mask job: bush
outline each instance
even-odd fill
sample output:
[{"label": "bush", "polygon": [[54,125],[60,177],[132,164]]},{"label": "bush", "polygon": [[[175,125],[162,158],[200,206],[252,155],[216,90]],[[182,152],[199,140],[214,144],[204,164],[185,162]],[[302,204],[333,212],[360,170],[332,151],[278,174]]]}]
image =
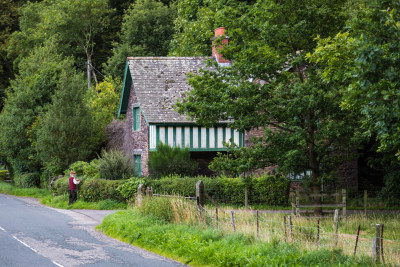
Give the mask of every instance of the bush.
[{"label": "bush", "polygon": [[165,177],[158,180],[148,180],[147,185],[153,187],[153,191],[158,193],[175,194],[185,196],[195,196],[196,192],[196,184],[199,179],[203,181],[206,192],[215,199],[221,202],[236,204],[244,204],[244,189],[248,188],[248,195],[249,203],[260,203],[270,205],[281,205],[286,206],[288,203],[288,193],[290,183],[288,179],[282,176],[264,175],[260,177],[243,179],[241,178],[231,178],[223,176],[212,178],[199,176],[197,177],[181,177],[176,175],[174,176]]},{"label": "bush", "polygon": [[[63,195],[69,193],[69,177],[62,177],[64,178],[57,179],[52,185],[51,190],[54,195],[58,196]],[[77,186],[78,190],[79,188],[81,185],[82,184],[78,184]]]},{"label": "bush", "polygon": [[90,202],[95,202],[104,200],[111,199],[122,202],[127,200],[122,195],[117,189],[124,181],[116,180],[94,179],[87,179],[81,187],[81,189],[79,193],[83,200]]},{"label": "bush", "polygon": [[132,159],[128,156],[124,156],[121,151],[117,150],[112,150],[108,152],[104,149],[101,154],[101,157],[98,161],[98,167],[99,173],[101,178],[109,180],[127,179],[134,176],[134,172]]},{"label": "bush", "polygon": [[172,148],[167,144],[158,143],[156,151],[151,153],[149,162],[150,164],[150,171],[152,175],[156,177],[160,177],[169,175],[173,174],[185,176],[185,175],[189,176],[194,174],[198,167],[198,163],[194,161],[190,160],[190,152],[188,148],[182,149],[178,147]]},{"label": "bush", "polygon": [[4,180],[8,179],[9,175],[9,174],[8,170],[0,170],[0,181],[4,181]]},{"label": "bush", "polygon": [[394,170],[396,171],[392,171],[386,175],[385,175],[384,179],[385,185],[382,189],[380,193],[378,194],[378,198],[386,203],[391,206],[400,205],[400,170]]},{"label": "bush", "polygon": [[129,200],[129,199],[133,199],[135,194],[137,193],[137,190],[140,184],[146,184],[146,183],[145,179],[136,177],[134,177],[125,181],[121,184],[119,185],[117,189],[123,198]]},{"label": "bush", "polygon": [[27,173],[19,175],[15,177],[15,183],[18,187],[27,188],[34,187],[38,187],[40,184],[40,174],[36,172],[32,172],[34,173]]}]

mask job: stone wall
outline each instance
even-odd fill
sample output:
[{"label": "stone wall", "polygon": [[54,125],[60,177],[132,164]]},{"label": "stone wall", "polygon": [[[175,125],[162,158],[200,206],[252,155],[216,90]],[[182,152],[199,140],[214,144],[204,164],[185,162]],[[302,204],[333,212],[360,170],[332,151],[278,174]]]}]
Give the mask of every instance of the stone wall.
[{"label": "stone wall", "polygon": [[125,135],[124,133],[123,148],[123,153],[130,156],[132,159],[134,154],[141,154],[141,160],[142,176],[147,176],[149,173],[148,165],[149,153],[149,128],[141,111],[140,116],[141,121],[140,126],[140,131],[133,131],[133,117],[132,108],[139,103],[138,102],[132,85],[131,90],[130,97],[127,109],[124,129]]}]

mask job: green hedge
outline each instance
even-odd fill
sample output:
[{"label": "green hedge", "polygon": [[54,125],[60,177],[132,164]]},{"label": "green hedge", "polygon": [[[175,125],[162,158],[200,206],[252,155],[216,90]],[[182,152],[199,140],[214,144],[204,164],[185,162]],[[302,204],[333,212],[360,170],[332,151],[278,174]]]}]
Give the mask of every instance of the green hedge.
[{"label": "green hedge", "polygon": [[231,178],[222,176],[213,178],[200,176],[198,177],[185,177],[171,176],[157,180],[147,180],[147,184],[153,187],[153,191],[157,193],[176,194],[184,196],[196,196],[195,188],[198,180],[202,180],[204,184],[206,192],[215,199],[225,203],[238,204],[244,204],[244,189],[247,187],[249,203],[273,205],[281,205],[286,206],[288,203],[288,194],[290,183],[288,179],[282,176],[265,175],[260,177],[243,179],[241,178]]},{"label": "green hedge", "polygon": [[0,170],[0,181],[4,181],[4,180],[8,179],[9,175],[9,174],[8,170]]},{"label": "green hedge", "polygon": [[123,196],[117,188],[126,181],[120,180],[116,180],[94,179],[87,179],[81,187],[80,194],[84,200],[90,202],[94,202],[109,199],[113,199],[122,202],[127,200]]}]

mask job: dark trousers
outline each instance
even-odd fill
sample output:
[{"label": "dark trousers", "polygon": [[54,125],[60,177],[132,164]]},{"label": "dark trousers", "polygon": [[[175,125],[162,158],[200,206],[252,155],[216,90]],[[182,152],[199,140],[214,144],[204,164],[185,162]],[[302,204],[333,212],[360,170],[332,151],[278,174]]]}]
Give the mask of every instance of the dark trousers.
[{"label": "dark trousers", "polygon": [[69,192],[69,205],[73,204],[77,199],[77,190],[69,190],[70,194]]}]

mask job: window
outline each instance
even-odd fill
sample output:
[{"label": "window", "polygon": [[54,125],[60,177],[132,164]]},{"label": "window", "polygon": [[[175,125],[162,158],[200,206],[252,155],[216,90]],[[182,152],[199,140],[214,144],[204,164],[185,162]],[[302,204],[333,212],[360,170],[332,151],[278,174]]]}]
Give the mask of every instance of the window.
[{"label": "window", "polygon": [[133,107],[133,131],[140,131],[140,108],[138,107]]},{"label": "window", "polygon": [[142,176],[141,173],[142,172],[141,169],[141,155],[139,154],[134,154],[133,157],[134,165],[134,169],[135,175],[136,177],[140,177]]}]

